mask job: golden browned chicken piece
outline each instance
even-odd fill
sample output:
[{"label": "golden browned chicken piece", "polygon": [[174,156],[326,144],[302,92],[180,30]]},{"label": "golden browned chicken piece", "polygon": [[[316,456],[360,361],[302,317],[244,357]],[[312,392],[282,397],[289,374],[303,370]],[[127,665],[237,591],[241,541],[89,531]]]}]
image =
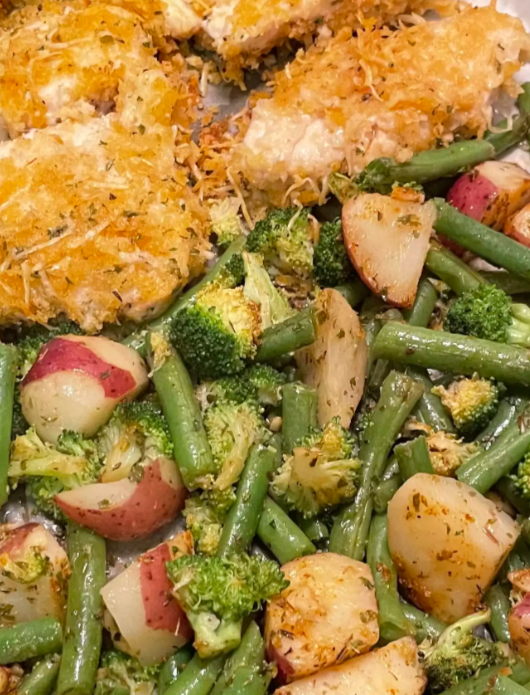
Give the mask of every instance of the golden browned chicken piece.
[{"label": "golden browned chicken piece", "polygon": [[382,30],[364,31],[355,39],[346,31],[303,52],[274,77],[272,97],[260,99],[253,109],[244,142],[235,148],[232,166],[243,173],[252,184],[266,191],[280,204],[292,196],[305,203],[312,203],[325,197],[328,174],[339,170],[353,175],[376,157],[386,156],[406,160],[415,152],[431,148],[440,142],[450,143],[457,132],[466,136],[481,135],[491,122],[493,100],[501,88],[514,95],[519,90],[511,77],[530,56],[530,38],[520,20],[500,13],[490,7],[481,9],[469,8],[461,14],[436,22],[425,22],[393,32]]},{"label": "golden browned chicken piece", "polygon": [[32,132],[0,146],[0,324],[29,320],[44,322],[63,313],[90,332],[98,331],[104,323],[126,318],[142,320],[163,309],[172,296],[203,269],[209,254],[205,216],[195,196],[187,186],[187,175],[174,164],[174,128],[157,124],[156,119],[135,109],[125,109],[129,128],[124,127],[115,114],[78,123],[71,122]]}]

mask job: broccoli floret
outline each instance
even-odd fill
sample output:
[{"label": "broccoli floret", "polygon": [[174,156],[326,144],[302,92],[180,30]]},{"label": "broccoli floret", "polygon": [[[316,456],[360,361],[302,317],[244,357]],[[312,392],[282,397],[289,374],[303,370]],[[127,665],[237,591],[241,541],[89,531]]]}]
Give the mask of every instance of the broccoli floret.
[{"label": "broccoli floret", "polygon": [[184,512],[187,526],[193,537],[196,551],[203,554],[212,555],[217,551],[224,523],[229,511],[235,500],[235,492],[233,486],[223,490],[204,491],[199,495],[193,495],[187,499]]},{"label": "broccoli floret", "polygon": [[442,431],[430,432],[426,438],[427,446],[428,446],[431,463],[436,474],[444,476],[452,476],[458,468],[479,450],[479,445],[475,443],[466,443],[452,434]]},{"label": "broccoli floret", "polygon": [[1,558],[0,573],[4,576],[17,582],[26,585],[33,584],[41,577],[48,573],[51,567],[50,559],[42,553],[40,549],[36,547],[30,547],[25,552],[23,558],[18,557],[16,561],[11,558],[8,553],[3,553]]},{"label": "broccoli floret", "polygon": [[321,225],[319,239],[314,250],[314,272],[317,283],[322,287],[335,287],[346,282],[356,275],[347,254],[343,239],[341,220],[332,221]]},{"label": "broccoli floret", "polygon": [[279,292],[273,284],[267,271],[263,265],[263,258],[260,254],[244,252],[243,256],[245,275],[244,295],[260,307],[261,325],[262,330],[287,319],[295,313],[284,296]]},{"label": "broccoli floret", "polygon": [[434,693],[442,692],[471,677],[484,668],[502,664],[508,661],[509,655],[505,644],[500,643],[494,643],[476,637],[471,633],[475,627],[483,625],[489,622],[491,617],[491,610],[485,610],[465,617],[447,628],[433,646],[426,644],[419,647],[426,668],[430,690]]},{"label": "broccoli floret", "polygon": [[517,473],[511,476],[514,483],[523,496],[530,499],[530,450],[518,465]]},{"label": "broccoli floret", "polygon": [[353,447],[349,432],[342,427],[337,417],[326,425],[323,431],[316,430],[303,439],[294,450],[292,455],[284,457],[284,462],[275,475],[271,484],[271,489],[275,497],[279,498],[288,508],[299,512],[306,518],[311,518],[352,500],[356,492],[356,486],[360,462],[352,457]]},{"label": "broccoli floret", "polygon": [[197,556],[184,556],[167,564],[168,575],[174,584],[174,595],[186,613],[195,634],[195,646],[201,657],[206,658],[234,649],[240,643],[243,619],[260,606],[261,602],[269,600],[287,588],[288,582],[277,563],[239,553],[228,558]]},{"label": "broccoli floret", "polygon": [[343,174],[336,172],[330,175],[328,181],[329,188],[332,194],[338,199],[340,203],[344,204],[351,198],[355,196],[360,192],[354,180]]},{"label": "broccoli floret", "polygon": [[256,394],[259,401],[262,405],[269,406],[275,406],[280,403],[282,396],[282,388],[288,380],[284,372],[280,372],[268,365],[260,364],[255,364],[243,373],[243,377],[247,382],[256,389]]},{"label": "broccoli floret", "polygon": [[212,204],[209,211],[212,231],[216,236],[218,245],[223,249],[229,245],[243,233],[243,228],[239,214],[240,204],[237,198],[232,198],[228,197],[219,202],[217,201]]},{"label": "broccoli floret", "polygon": [[132,695],[152,695],[155,689],[161,665],[144,666],[135,658],[115,650],[102,653],[96,682],[95,695],[115,695],[122,690],[127,691]]},{"label": "broccoli floret", "polygon": [[310,209],[306,208],[287,208],[285,209],[274,209],[270,211],[265,219],[258,222],[248,236],[247,247],[250,252],[261,253],[264,257],[266,262],[281,271],[287,273],[294,273],[302,277],[308,277],[313,271],[313,255],[312,230],[309,217]]},{"label": "broccoli floret", "polygon": [[245,297],[243,288],[224,288],[212,282],[197,294],[192,305],[178,312],[173,325],[173,341],[188,366],[202,379],[213,379],[236,374],[243,371],[246,359],[253,358],[257,350],[257,341],[261,331],[261,326],[259,306]]},{"label": "broccoli floret", "polygon": [[484,283],[472,290],[463,293],[450,307],[444,323],[444,329],[450,332],[463,334],[497,342],[514,344],[530,348],[530,308],[523,304],[513,304],[511,298],[502,290],[491,284]]},{"label": "broccoli floret", "polygon": [[441,386],[433,388],[432,392],[440,397],[444,406],[448,409],[458,431],[461,435],[469,437],[478,432],[486,426],[498,409],[499,401],[499,387],[491,380],[475,377],[459,379],[451,383],[448,388]]},{"label": "broccoli floret", "polygon": [[104,468],[102,472],[102,480],[106,483],[134,475],[135,466],[142,466],[160,456],[173,457],[173,446],[168,427],[160,406],[154,402],[144,401],[139,402],[124,403],[117,406],[110,420],[99,433],[97,441],[97,447],[100,457],[104,462]]},{"label": "broccoli floret", "polygon": [[247,369],[236,377],[230,377],[200,384],[196,390],[196,396],[204,413],[212,405],[222,403],[241,404],[245,402],[253,402],[256,406],[260,403],[265,406],[278,404],[281,399],[281,390],[287,379],[285,374],[276,370],[268,365],[256,364]]},{"label": "broccoli floret", "polygon": [[250,450],[254,443],[262,439],[267,433],[260,409],[255,403],[247,401],[239,404],[223,402],[209,408],[204,415],[204,424],[216,466],[217,472],[215,483],[216,488],[223,490],[234,484],[239,478]]},{"label": "broccoli floret", "polygon": [[221,270],[215,279],[215,283],[220,286],[226,288],[234,288],[244,283],[245,275],[243,257],[241,253],[235,253]]},{"label": "broccoli floret", "polygon": [[46,514],[59,521],[65,520],[62,513],[55,505],[54,496],[62,491],[74,489],[97,481],[101,470],[101,463],[94,443],[84,439],[81,435],[70,432],[61,433],[56,448],[41,441],[34,428],[30,428],[25,434],[16,438],[13,442],[9,467],[9,477],[15,486],[20,482],[27,482],[27,489],[34,499],[37,507]]}]

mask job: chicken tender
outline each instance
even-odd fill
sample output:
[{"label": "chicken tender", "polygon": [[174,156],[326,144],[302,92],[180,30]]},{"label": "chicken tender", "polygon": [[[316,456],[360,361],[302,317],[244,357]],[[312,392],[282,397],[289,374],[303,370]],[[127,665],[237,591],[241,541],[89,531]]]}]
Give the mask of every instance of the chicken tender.
[{"label": "chicken tender", "polygon": [[124,318],[141,321],[164,309],[175,293],[202,271],[209,254],[206,218],[195,196],[187,186],[187,175],[175,165],[174,128],[157,124],[143,125],[149,119],[135,112],[144,121],[134,129],[126,128],[114,114],[80,123],[70,122],[32,132],[13,141],[0,144],[0,323],[5,324],[23,320],[44,322],[63,313],[90,332],[98,331],[104,323],[112,323]]},{"label": "chicken tender", "polygon": [[312,203],[325,197],[327,176],[337,170],[353,175],[375,158],[386,156],[405,161],[415,153],[453,140],[455,135],[481,136],[492,121],[492,103],[501,88],[515,96],[519,91],[511,76],[530,58],[530,39],[521,21],[489,8],[468,8],[460,14],[435,22],[425,22],[393,32],[384,29],[360,32],[355,38],[345,30],[329,41],[322,41],[297,57],[274,77],[272,98],[261,98],[253,108],[249,127],[242,143],[234,149],[233,166],[241,171],[253,185],[265,190],[280,204],[293,194],[301,202]]}]

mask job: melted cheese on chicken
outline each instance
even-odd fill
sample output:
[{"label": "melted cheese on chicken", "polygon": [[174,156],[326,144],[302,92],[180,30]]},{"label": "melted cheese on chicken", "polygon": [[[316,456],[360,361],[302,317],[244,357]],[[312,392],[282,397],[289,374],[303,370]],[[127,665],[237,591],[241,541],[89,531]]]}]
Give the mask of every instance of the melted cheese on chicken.
[{"label": "melted cheese on chicken", "polygon": [[0,320],[3,324],[23,320],[46,321],[63,313],[92,333],[124,317],[139,321],[163,309],[175,293],[204,269],[209,249],[205,216],[195,196],[187,186],[187,175],[174,164],[174,128],[150,122],[145,113],[138,127],[131,130],[123,126],[115,115],[92,119],[85,123],[67,123],[31,132],[13,141],[0,144]]},{"label": "melted cheese on chicken", "polygon": [[337,169],[353,175],[376,157],[389,156],[404,162],[415,152],[452,141],[456,132],[465,136],[482,135],[492,120],[492,100],[501,88],[515,95],[518,89],[511,77],[530,56],[530,38],[520,20],[500,13],[490,7],[479,9],[469,8],[460,14],[437,22],[425,22],[393,32],[384,29],[360,32],[357,38],[346,31],[303,52],[274,77],[272,97],[260,99],[254,108],[243,144],[235,148],[234,163],[253,185],[266,190],[281,203],[286,189],[297,192],[300,202],[311,203],[319,199],[329,174]]}]

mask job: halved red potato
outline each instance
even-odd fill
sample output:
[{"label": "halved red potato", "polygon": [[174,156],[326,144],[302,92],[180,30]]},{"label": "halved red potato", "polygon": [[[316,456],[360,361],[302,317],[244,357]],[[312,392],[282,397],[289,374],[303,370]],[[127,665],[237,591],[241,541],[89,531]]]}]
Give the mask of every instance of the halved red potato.
[{"label": "halved red potato", "polygon": [[390,304],[402,307],[411,307],[414,303],[417,287],[429,248],[429,242],[436,217],[436,209],[433,201],[425,203],[410,202],[376,194],[362,194],[349,200],[343,207],[342,216],[343,235],[348,254],[359,275],[370,289]]},{"label": "halved red potato", "polygon": [[367,356],[366,337],[358,316],[338,290],[326,289],[319,294],[316,304],[317,314],[317,337],[314,343],[296,353],[296,361],[304,382],[318,390],[318,413],[319,421],[322,426],[329,422],[332,418],[338,416],[343,426],[349,428],[353,416],[362,396],[366,376]]},{"label": "halved red potato", "polygon": [[519,535],[519,528],[516,522],[492,502],[472,488],[451,478],[426,474],[417,474],[404,483],[389,504],[388,513],[389,546],[404,591],[415,605],[446,623],[450,624],[477,610],[484,594],[492,582]]},{"label": "halved red potato", "polygon": [[102,425],[106,423],[119,402],[133,399],[148,386],[147,370],[143,361],[136,351],[121,344],[103,337],[82,337],[69,335],[53,339],[42,348],[36,361],[21,383],[21,402],[23,415],[29,423],[35,427],[40,437],[54,444],[63,430],[73,430],[87,436],[93,436]]},{"label": "halved red potato", "polygon": [[356,694],[391,695],[422,695],[427,684],[427,678],[419,660],[416,642],[410,636],[393,642],[382,648],[352,659],[339,666],[326,669],[318,673],[277,689],[274,695],[352,695]]},{"label": "halved red potato", "polygon": [[67,554],[51,533],[38,523],[30,523],[20,526],[5,524],[0,526],[0,625],[11,625],[50,616],[63,620],[66,606],[66,582],[69,572],[69,564]]},{"label": "halved red potato", "polygon": [[498,161],[488,161],[477,166],[470,172],[460,177],[449,191],[447,198],[448,202],[465,214],[474,219],[499,231],[503,229],[509,217],[530,202],[530,174],[516,164]]},{"label": "halved red potato", "polygon": [[530,664],[530,594],[527,594],[524,599],[511,608],[508,617],[508,624],[513,648],[517,651],[527,664]]},{"label": "halved red potato", "polygon": [[90,528],[105,538],[120,541],[128,541],[145,537],[175,518],[184,506],[187,492],[175,462],[168,458],[161,456],[144,465],[142,478],[136,482],[128,478],[108,483],[95,483],[59,493],[54,499],[61,510],[71,519],[80,525]]},{"label": "halved red potato", "polygon": [[504,232],[507,236],[511,237],[520,243],[530,248],[530,205],[526,205],[526,206],[510,217],[507,222],[504,228]]},{"label": "halved red potato", "polygon": [[193,541],[189,532],[184,532],[142,555],[129,567],[105,585],[101,591],[102,598],[119,632],[118,645],[146,665],[157,663],[164,660],[177,649],[192,639],[193,633],[184,612],[172,595],[172,585],[166,574],[166,562],[185,554],[193,554]]},{"label": "halved red potato", "polygon": [[525,568],[512,571],[508,575],[508,579],[513,586],[514,590],[522,594],[530,593],[530,568]]},{"label": "halved red potato", "polygon": [[269,660],[276,662],[280,678],[287,682],[315,673],[322,669],[368,651],[379,640],[378,609],[372,573],[368,565],[334,553],[326,553],[303,557],[284,565],[282,569],[291,585],[266,606],[265,635]]}]

